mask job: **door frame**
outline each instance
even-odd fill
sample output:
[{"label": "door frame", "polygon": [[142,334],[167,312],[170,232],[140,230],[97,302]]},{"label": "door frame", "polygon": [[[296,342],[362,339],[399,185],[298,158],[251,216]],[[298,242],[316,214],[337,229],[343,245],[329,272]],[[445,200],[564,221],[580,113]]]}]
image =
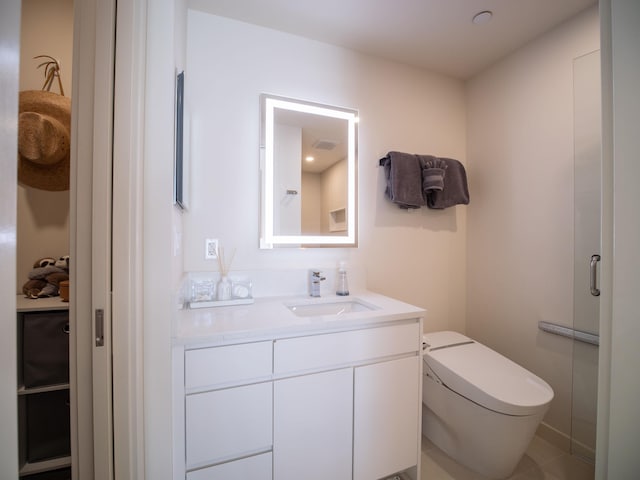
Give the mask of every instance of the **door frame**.
[{"label": "door frame", "polygon": [[3,333],[0,338],[0,436],[3,445],[0,449],[0,478],[13,478],[17,476],[18,468],[18,442],[16,390],[17,386],[16,267],[17,168],[16,159],[19,75],[20,13],[21,0],[3,0],[0,22],[0,43],[3,47],[0,51],[0,119],[15,118],[15,122],[3,121],[0,125],[0,167],[3,173],[0,177],[0,261],[4,267],[0,271],[0,281],[4,287],[0,291],[0,319]]},{"label": "door frame", "polygon": [[147,2],[138,0],[124,2],[110,1],[117,4],[116,25],[115,71],[112,87],[115,91],[113,101],[113,133],[112,276],[113,411],[115,479],[144,479],[145,477],[143,335],[143,233],[144,227],[143,204],[144,112],[145,106],[147,11]]},{"label": "door frame", "polygon": [[599,384],[596,459],[596,479],[635,477],[640,469],[640,460],[636,447],[640,439],[640,428],[636,420],[640,414],[640,386],[635,369],[630,367],[640,362],[640,351],[637,347],[640,330],[638,316],[640,280],[640,256],[637,249],[640,238],[640,220],[636,211],[640,195],[636,183],[640,170],[640,164],[637,160],[640,143],[636,127],[640,122],[637,86],[640,75],[640,64],[636,52],[640,42],[637,22],[640,17],[640,4],[632,1],[600,0],[603,102],[603,221],[600,319]]}]

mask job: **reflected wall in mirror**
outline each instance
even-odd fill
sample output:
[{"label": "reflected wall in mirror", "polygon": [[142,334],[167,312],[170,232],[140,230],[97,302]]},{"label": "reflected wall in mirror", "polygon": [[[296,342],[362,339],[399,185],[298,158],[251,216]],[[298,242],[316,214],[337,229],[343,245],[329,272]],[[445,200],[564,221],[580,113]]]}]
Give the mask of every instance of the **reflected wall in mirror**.
[{"label": "reflected wall in mirror", "polygon": [[262,220],[260,246],[264,248],[287,246],[356,246],[356,175],[357,169],[356,126],[358,119],[357,110],[340,108],[265,94],[261,96],[262,123],[261,128]]}]

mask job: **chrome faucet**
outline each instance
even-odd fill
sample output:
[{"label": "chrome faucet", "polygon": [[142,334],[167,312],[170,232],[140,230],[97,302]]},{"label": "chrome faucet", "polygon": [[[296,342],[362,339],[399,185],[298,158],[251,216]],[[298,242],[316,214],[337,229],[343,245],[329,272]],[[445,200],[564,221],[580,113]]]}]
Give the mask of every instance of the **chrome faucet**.
[{"label": "chrome faucet", "polygon": [[309,293],[311,297],[320,297],[320,282],[325,280],[326,278],[323,276],[321,271],[311,269],[313,270],[309,270]]}]

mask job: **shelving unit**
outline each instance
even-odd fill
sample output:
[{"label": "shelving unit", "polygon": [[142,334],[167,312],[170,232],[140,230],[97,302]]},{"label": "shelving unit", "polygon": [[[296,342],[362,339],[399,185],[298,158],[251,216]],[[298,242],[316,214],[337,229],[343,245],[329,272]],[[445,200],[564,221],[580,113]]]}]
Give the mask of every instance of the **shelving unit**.
[{"label": "shelving unit", "polygon": [[20,479],[25,480],[71,480],[70,431],[69,346],[69,320],[68,305],[58,297],[38,299],[27,299],[20,295],[16,298],[17,320],[18,383],[17,387]]}]

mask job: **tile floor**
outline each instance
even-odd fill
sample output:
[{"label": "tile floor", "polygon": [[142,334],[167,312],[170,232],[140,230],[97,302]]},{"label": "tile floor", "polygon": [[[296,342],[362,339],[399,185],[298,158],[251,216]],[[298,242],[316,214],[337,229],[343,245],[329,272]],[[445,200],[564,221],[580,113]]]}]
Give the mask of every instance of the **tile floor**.
[{"label": "tile floor", "polygon": [[[570,455],[546,441],[535,436],[527,451],[509,480],[594,480],[594,467],[575,456]],[[422,442],[422,465],[421,480],[486,480],[486,478],[458,464],[427,439],[423,435]]]}]

